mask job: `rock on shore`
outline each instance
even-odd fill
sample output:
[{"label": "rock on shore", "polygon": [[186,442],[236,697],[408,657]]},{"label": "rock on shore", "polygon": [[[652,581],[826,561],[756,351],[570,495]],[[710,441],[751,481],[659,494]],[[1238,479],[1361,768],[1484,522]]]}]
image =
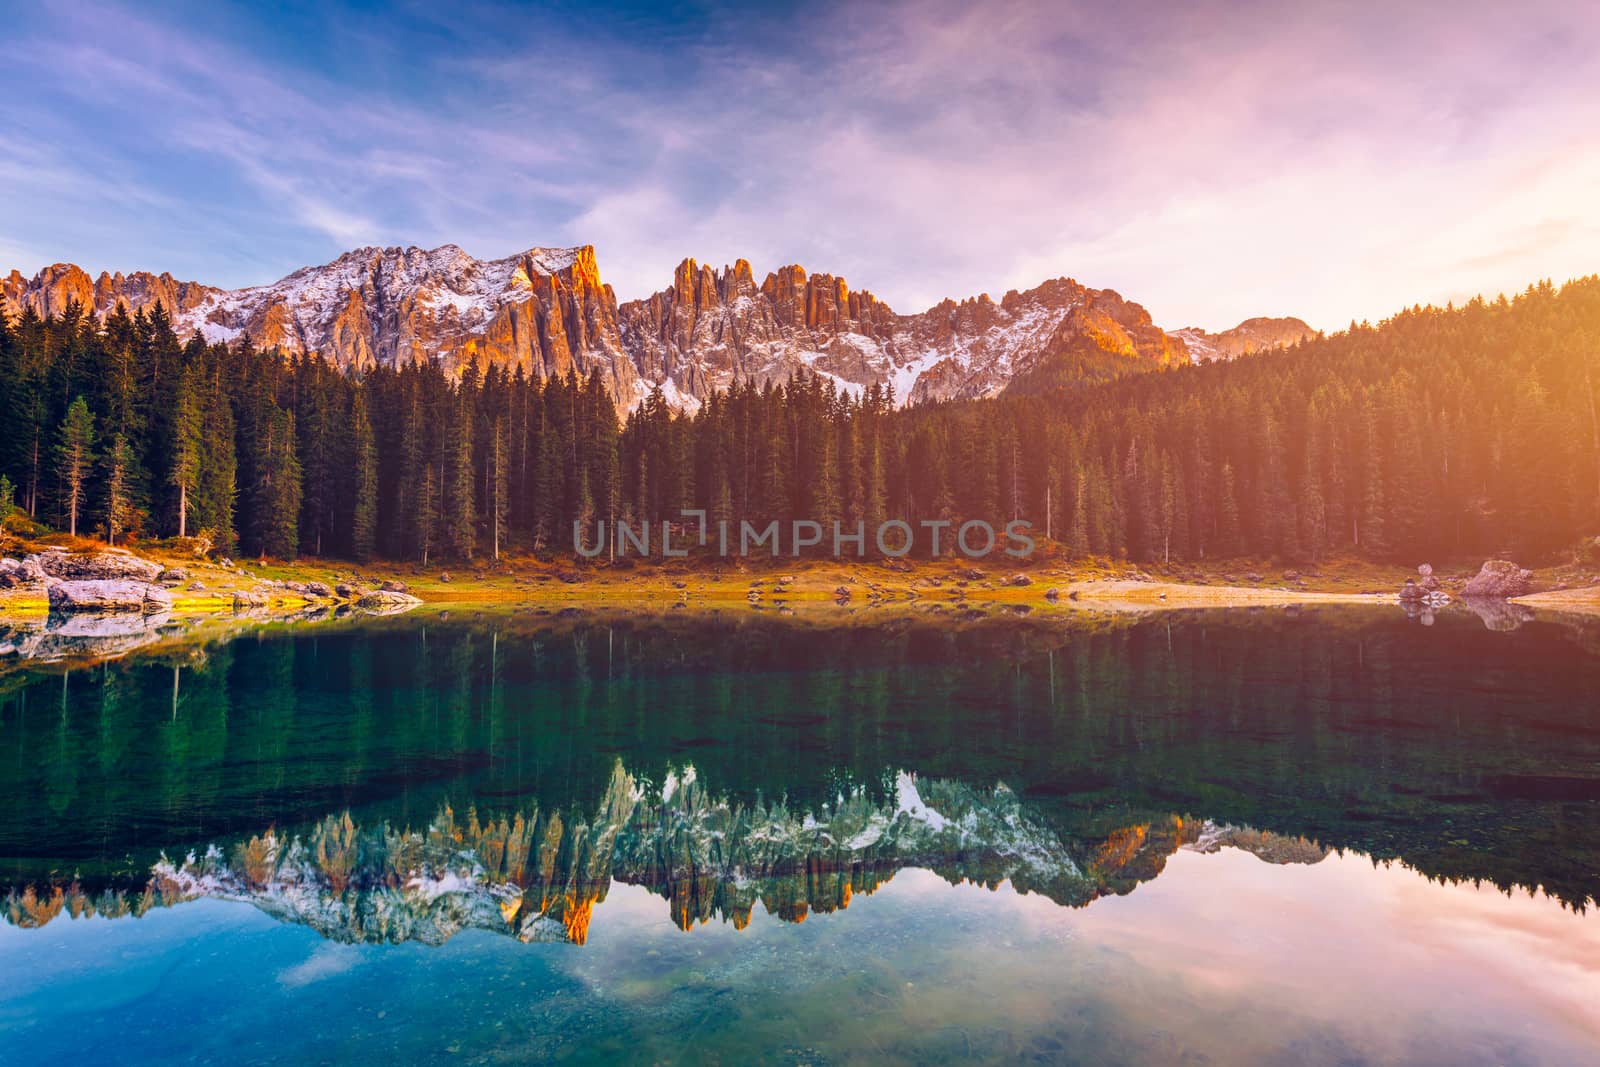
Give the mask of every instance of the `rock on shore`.
[{"label": "rock on shore", "polygon": [[418,597],[405,593],[394,592],[386,590],[379,590],[366,593],[354,605],[359,610],[370,614],[381,615],[394,614],[410,610],[423,602]]},{"label": "rock on shore", "polygon": [[45,583],[51,612],[93,612],[136,611],[149,613],[172,610],[173,602],[172,594],[163,587],[140,581],[123,579],[94,579],[66,581],[52,578]]},{"label": "rock on shore", "polygon": [[1462,597],[1505,598],[1526,595],[1532,591],[1532,572],[1512,562],[1501,560],[1491,560],[1484,563],[1479,573],[1470,580],[1462,590]]}]

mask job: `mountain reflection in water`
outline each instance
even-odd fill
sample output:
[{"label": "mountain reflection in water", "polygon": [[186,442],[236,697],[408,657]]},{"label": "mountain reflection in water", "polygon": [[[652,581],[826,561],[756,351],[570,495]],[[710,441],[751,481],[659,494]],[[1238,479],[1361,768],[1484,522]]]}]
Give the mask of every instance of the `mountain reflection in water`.
[{"label": "mountain reflection in water", "polygon": [[[1535,619],[1501,631],[1467,610],[1442,610],[1425,626],[1394,609],[942,621],[868,614],[833,625],[755,615],[451,615],[171,633],[104,663],[9,664],[0,680],[0,954],[13,983],[0,993],[0,1042],[39,1060],[91,1056],[120,1062],[341,1060],[357,1048],[401,1062],[521,1059],[767,1061],[1109,1060],[1571,1062],[1600,1046],[1600,939],[1594,912],[1600,857],[1600,648],[1593,629]],[[309,1010],[320,1023],[287,1033],[276,1020]],[[211,1018],[202,1034],[174,1020]]]},{"label": "mountain reflection in water", "polygon": [[897,774],[887,802],[874,803],[863,790],[814,811],[793,811],[782,803],[743,805],[705,790],[692,767],[657,787],[641,782],[618,765],[606,793],[591,813],[532,810],[483,821],[474,809],[461,819],[447,806],[421,831],[356,825],[348,811],[315,824],[304,837],[282,838],[274,829],[228,847],[214,845],[179,862],[160,860],[143,888],[90,894],[79,884],[13,891],[5,902],[6,919],[17,926],[36,927],[58,917],[123,916],[204,897],[249,901],[275,917],[307,925],[334,941],[439,943],[470,926],[531,941],[565,940],[584,944],[596,904],[604,901],[613,879],[646,888],[667,899],[673,921],[684,931],[717,918],[744,929],[758,900],[767,912],[792,923],[847,907],[907,866],[931,870],[950,882],[1012,887],[1072,907],[1124,892],[1159,874],[1172,851],[1236,847],[1273,862],[1316,863],[1327,853],[1313,842],[1173,816],[1121,827],[1093,841],[1066,840],[1034,817],[1005,785],[981,792],[954,782]]}]

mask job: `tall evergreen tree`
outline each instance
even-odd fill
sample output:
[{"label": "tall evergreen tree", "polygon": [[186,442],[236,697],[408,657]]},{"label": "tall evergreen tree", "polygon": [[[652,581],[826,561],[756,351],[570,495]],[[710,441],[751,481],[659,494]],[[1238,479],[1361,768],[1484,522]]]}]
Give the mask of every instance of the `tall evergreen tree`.
[{"label": "tall evergreen tree", "polygon": [[178,377],[171,422],[172,442],[172,457],[169,478],[170,483],[177,491],[176,514],[176,531],[179,538],[187,536],[190,503],[189,496],[199,476],[203,438],[204,416],[199,385],[192,367],[183,371]]},{"label": "tall evergreen tree", "polygon": [[375,553],[378,509],[378,457],[373,428],[368,414],[364,389],[357,388],[353,394],[350,419],[354,473],[351,525],[351,552],[358,561],[367,562]]},{"label": "tall evergreen tree", "polygon": [[78,516],[85,499],[87,483],[93,467],[95,437],[94,418],[82,396],[74,398],[59,429],[56,450],[57,471],[62,487],[62,507],[68,520],[69,533],[76,537]]},{"label": "tall evergreen tree", "polygon": [[103,511],[107,543],[114,546],[119,536],[125,534],[136,525],[137,517],[131,498],[131,485],[133,454],[125,434],[119,432],[113,436],[103,458],[104,474],[103,479],[104,507]]}]

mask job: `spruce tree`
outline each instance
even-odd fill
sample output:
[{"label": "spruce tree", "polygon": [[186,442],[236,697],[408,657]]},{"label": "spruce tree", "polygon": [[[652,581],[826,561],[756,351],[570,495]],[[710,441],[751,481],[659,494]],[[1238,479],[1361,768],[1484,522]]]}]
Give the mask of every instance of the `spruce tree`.
[{"label": "spruce tree", "polygon": [[185,369],[178,378],[171,422],[172,454],[169,482],[177,491],[177,537],[187,536],[190,503],[189,496],[197,481],[200,467],[203,427],[203,412],[199,387],[192,369]]},{"label": "spruce tree", "polygon": [[104,470],[103,482],[105,530],[108,545],[116,545],[118,536],[128,532],[136,523],[136,513],[131,501],[130,484],[133,455],[126,436],[118,432],[112,438],[103,458]]},{"label": "spruce tree", "polygon": [[492,427],[490,451],[491,487],[491,498],[489,508],[493,559],[497,562],[501,559],[501,547],[507,531],[507,521],[509,510],[509,492],[510,438],[508,420],[503,416],[494,420]]},{"label": "spruce tree", "polygon": [[94,418],[83,398],[79,395],[72,402],[58,431],[56,450],[56,470],[62,486],[62,507],[68,520],[69,534],[76,536],[78,515],[85,498],[87,482],[93,466],[95,437]]},{"label": "spruce tree", "polygon": [[350,537],[352,553],[358,561],[367,562],[375,553],[378,509],[378,458],[373,428],[367,410],[365,391],[358,387],[354,392],[351,405],[351,430],[354,471],[352,510]]},{"label": "spruce tree", "polygon": [[472,458],[472,421],[470,400],[463,394],[455,406],[455,419],[448,432],[448,450],[446,458],[446,523],[451,552],[469,561],[474,555],[474,532],[476,516],[475,485]]}]

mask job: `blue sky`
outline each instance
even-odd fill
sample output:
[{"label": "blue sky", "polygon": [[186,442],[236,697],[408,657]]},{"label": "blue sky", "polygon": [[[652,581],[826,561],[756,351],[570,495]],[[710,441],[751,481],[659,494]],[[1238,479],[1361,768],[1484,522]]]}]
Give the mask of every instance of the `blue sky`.
[{"label": "blue sky", "polygon": [[1582,4],[1477,4],[970,4],[747,5],[255,5],[9,4],[0,26],[0,269],[33,270],[62,259],[98,270],[154,269],[226,286],[262,283],[362,244],[457,244],[484,258],[539,245],[595,244],[602,273],[625,300],[665,287],[678,259],[751,260],[758,277],[784,262],[841,274],[904,311],[1066,274],[1142,301],[1163,325],[1223,328],[1250,314],[1298,314],[1327,329],[1414,304],[1600,271],[1600,16]]}]

